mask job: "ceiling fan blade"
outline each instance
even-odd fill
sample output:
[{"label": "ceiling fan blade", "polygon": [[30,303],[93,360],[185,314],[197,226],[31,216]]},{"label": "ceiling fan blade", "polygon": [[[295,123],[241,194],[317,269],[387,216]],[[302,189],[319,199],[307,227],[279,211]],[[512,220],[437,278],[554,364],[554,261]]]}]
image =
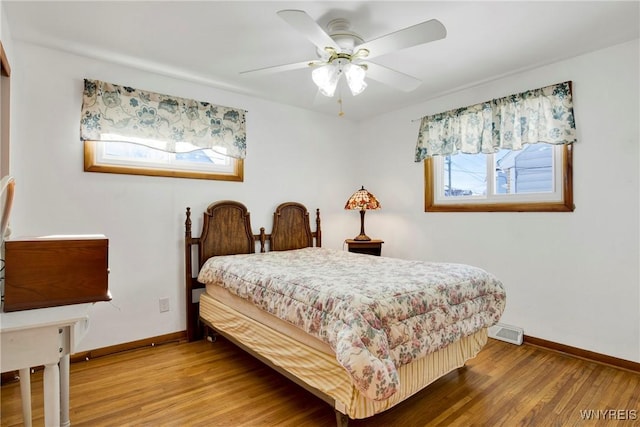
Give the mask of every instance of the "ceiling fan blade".
[{"label": "ceiling fan blade", "polygon": [[427,43],[445,38],[447,33],[446,29],[442,23],[436,19],[432,19],[380,37],[364,43],[358,46],[353,50],[357,52],[360,49],[367,49],[370,54],[365,58],[369,59],[389,53],[421,44]]},{"label": "ceiling fan blade", "polygon": [[263,75],[272,74],[287,71],[305,68],[308,68],[312,65],[317,63],[317,61],[304,61],[302,62],[281,65],[277,66],[273,66],[250,70],[240,72],[240,74]]},{"label": "ceiling fan blade", "polygon": [[367,77],[387,85],[406,92],[414,91],[423,82],[416,78],[392,69],[385,67],[381,65],[369,62],[366,62],[367,68]]},{"label": "ceiling fan blade", "polygon": [[277,12],[278,15],[290,25],[301,33],[319,49],[324,52],[326,47],[330,47],[338,51],[340,50],[338,45],[307,13],[301,10],[282,10]]}]

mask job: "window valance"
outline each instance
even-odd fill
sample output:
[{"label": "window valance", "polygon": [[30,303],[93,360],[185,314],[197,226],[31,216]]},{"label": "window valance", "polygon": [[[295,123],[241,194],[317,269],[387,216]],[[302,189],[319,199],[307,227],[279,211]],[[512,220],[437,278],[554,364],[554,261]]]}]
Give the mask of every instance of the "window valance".
[{"label": "window valance", "polygon": [[501,149],[519,150],[526,144],[542,142],[553,144],[573,144],[576,140],[571,88],[571,82],[565,82],[445,112],[421,118],[414,161],[419,162],[430,156],[454,154],[458,152],[471,153],[493,153]]},{"label": "window valance", "polygon": [[244,159],[246,152],[246,136],[245,111],[204,102],[140,90],[101,81],[85,79],[81,123],[81,139],[100,141],[119,140],[117,136],[133,138],[141,144],[158,148],[157,144],[146,144],[144,140],[161,141],[165,143],[161,149],[171,152],[192,151],[196,149],[208,148],[230,157]]}]

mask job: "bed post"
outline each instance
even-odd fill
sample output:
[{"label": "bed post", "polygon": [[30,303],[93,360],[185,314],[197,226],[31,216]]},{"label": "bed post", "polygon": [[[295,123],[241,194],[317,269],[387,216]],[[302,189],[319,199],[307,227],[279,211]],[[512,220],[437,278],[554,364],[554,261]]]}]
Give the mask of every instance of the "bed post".
[{"label": "bed post", "polygon": [[187,339],[191,341],[190,319],[192,318],[191,307],[192,291],[191,287],[192,273],[192,248],[191,241],[192,235],[191,228],[192,224],[190,216],[191,214],[190,207],[186,207],[185,234],[185,299],[187,310]]},{"label": "bed post", "polygon": [[320,212],[320,208],[316,209],[316,247],[321,247],[321,229]]},{"label": "bed post", "polygon": [[260,253],[265,253],[265,244],[267,237],[267,236],[265,233],[265,228],[263,227],[260,228],[260,233],[258,236],[258,238],[260,242]]},{"label": "bed post", "polygon": [[197,325],[196,312],[196,308],[192,302],[193,294],[193,283],[192,258],[192,246],[198,242],[200,238],[192,238],[192,227],[190,207],[186,207],[185,234],[185,299],[187,315],[187,337],[188,341],[192,341],[196,339]]},{"label": "bed post", "polygon": [[339,427],[348,427],[349,421],[349,417],[336,409],[334,409],[336,417],[336,426]]}]

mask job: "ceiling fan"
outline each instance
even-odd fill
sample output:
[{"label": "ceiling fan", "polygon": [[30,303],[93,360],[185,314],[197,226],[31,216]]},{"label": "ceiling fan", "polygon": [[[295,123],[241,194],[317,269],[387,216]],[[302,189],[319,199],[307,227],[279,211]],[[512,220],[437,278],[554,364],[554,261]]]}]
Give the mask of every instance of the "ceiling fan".
[{"label": "ceiling fan", "polygon": [[366,42],[356,33],[351,30],[349,21],[345,19],[335,19],[329,22],[325,31],[303,10],[282,10],[276,13],[280,17],[314,44],[317,49],[317,58],[295,63],[268,67],[241,72],[241,74],[260,75],[312,67],[312,78],[322,95],[333,97],[340,77],[344,74],[349,88],[354,96],[362,92],[367,86],[365,76],[405,92],[414,91],[421,83],[420,79],[370,61],[370,59],[403,49],[446,38],[446,29],[442,23],[434,19],[417,24]]}]

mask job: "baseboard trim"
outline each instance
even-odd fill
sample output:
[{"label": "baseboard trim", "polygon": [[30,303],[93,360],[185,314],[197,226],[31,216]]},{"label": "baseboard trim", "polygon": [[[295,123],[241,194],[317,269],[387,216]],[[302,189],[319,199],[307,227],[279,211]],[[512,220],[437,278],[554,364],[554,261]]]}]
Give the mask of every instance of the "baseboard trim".
[{"label": "baseboard trim", "polygon": [[635,362],[606,355],[599,353],[570,346],[526,335],[524,334],[523,343],[566,354],[574,357],[602,364],[604,364],[638,373],[640,373],[640,363]]},{"label": "baseboard trim", "polygon": [[187,336],[186,331],[172,333],[144,339],[111,346],[105,347],[84,352],[73,353],[70,357],[70,362],[75,362],[84,361],[95,358],[114,354],[126,351],[133,350],[145,347],[160,345],[175,342],[182,342],[187,340]]}]

